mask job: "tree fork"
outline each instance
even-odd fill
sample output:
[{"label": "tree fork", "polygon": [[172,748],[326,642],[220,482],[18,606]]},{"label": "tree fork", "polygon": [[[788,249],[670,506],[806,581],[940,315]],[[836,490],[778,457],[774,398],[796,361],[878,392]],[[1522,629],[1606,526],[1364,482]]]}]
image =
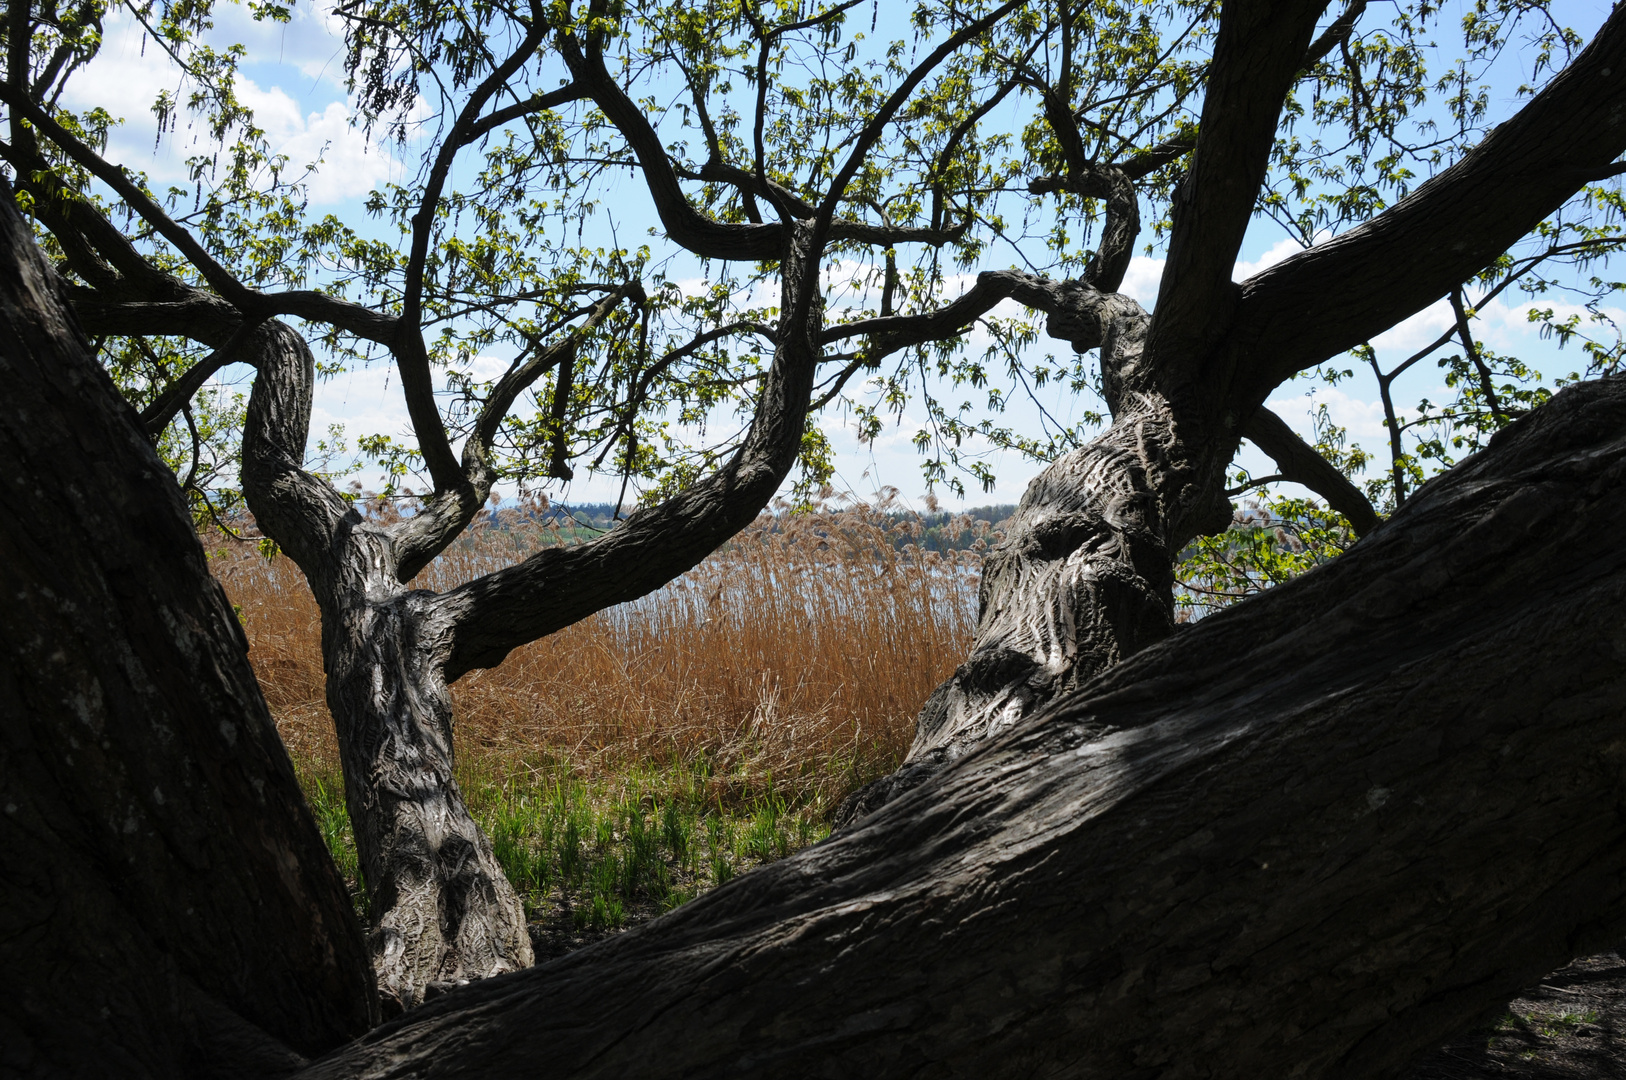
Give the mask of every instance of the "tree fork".
[{"label": "tree fork", "polygon": [[534,961],[522,904],[500,869],[490,843],[465,806],[455,778],[449,691],[443,673],[450,637],[425,594],[399,582],[397,535],[367,522],[327,484],[300,467],[309,425],[314,360],[302,336],[278,321],[250,334],[247,345],[257,368],[244,434],[244,494],[262,529],[288,551],[305,573],[321,612],[328,706],[336,727],[350,816],[369,896],[370,946],[383,1006],[391,1014],[421,1003],[426,995],[448,986],[528,966]]}]

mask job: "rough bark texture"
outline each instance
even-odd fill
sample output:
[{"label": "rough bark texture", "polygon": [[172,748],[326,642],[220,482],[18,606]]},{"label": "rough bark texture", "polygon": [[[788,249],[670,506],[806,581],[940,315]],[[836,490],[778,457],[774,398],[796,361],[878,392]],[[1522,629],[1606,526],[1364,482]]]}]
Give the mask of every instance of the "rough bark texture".
[{"label": "rough bark texture", "polygon": [[445,650],[422,638],[428,596],[403,589],[384,573],[339,597],[324,612],[324,654],[328,667],[327,700],[336,724],[347,781],[347,802],[369,886],[371,940],[382,993],[404,1007],[449,984],[526,968],[534,961],[522,905],[497,862],[491,844],[468,811],[454,777],[451,699],[437,659]]},{"label": "rough bark texture", "polygon": [[1384,1077],[1544,973],[1626,931],[1626,467],[1626,383],[1579,385],[1496,437],[1489,450],[1433,483],[1339,561],[1145,649],[1048,713],[1018,726],[835,838],[735,881],[656,922],[550,964],[454,992],[305,1071],[304,1077],[601,1076],[845,1076]]},{"label": "rough bark texture", "polygon": [[368,1029],[377,1012],[370,965],[348,896],[312,820],[244,654],[247,648],[232,610],[210,576],[173,479],[87,349],[28,233],[0,185],[0,468],[6,508],[0,519],[0,858],[0,1076],[277,1076]]},{"label": "rough bark texture", "polygon": [[533,958],[522,906],[496,860],[490,843],[469,813],[453,776],[450,696],[441,670],[446,645],[439,635],[424,633],[428,593],[410,591],[398,580],[398,546],[390,530],[368,524],[323,481],[300,468],[310,417],[313,358],[301,336],[275,320],[253,335],[247,349],[258,369],[245,430],[243,489],[259,523],[303,568],[322,614],[328,704],[336,725],[351,820],[368,892],[371,951],[385,1010],[393,1013],[422,1001],[426,994],[450,984],[528,967]]},{"label": "rough bark texture", "polygon": [[1149,316],[1134,300],[1070,282],[1052,296],[1030,287],[1017,294],[1035,306],[1048,303],[1050,334],[1072,340],[1079,350],[1100,343],[1103,391],[1114,419],[1102,436],[1052,462],[1028,486],[1007,528],[1009,539],[987,556],[980,589],[978,633],[968,658],[932,696],[919,715],[915,738],[902,768],[847,797],[835,816],[840,829],[925,780],[987,739],[1000,734],[1173,630],[1173,565],[1177,552],[1194,534],[1222,530],[1232,515],[1220,482],[1237,442],[1204,427],[1204,409],[1171,399],[1163,371],[1145,363]]},{"label": "rough bark texture", "polygon": [[[1194,162],[1172,206],[1169,252],[1153,317],[1127,298],[1078,282],[1051,282],[1018,273],[985,274],[961,300],[928,318],[872,320],[870,332],[900,341],[958,324],[1005,295],[1048,314],[1047,331],[1080,351],[1100,346],[1102,389],[1115,421],[1101,437],[1053,462],[1026,490],[1003,545],[990,556],[983,586],[978,635],[970,657],[924,706],[903,768],[849,797],[836,816],[842,827],[910,789],[976,744],[1152,641],[1172,623],[1168,586],[1176,554],[1195,536],[1225,529],[1224,469],[1243,434],[1253,436],[1291,478],[1309,483],[1367,532],[1376,517],[1359,493],[1261,406],[1280,381],[1413,314],[1484,267],[1626,148],[1626,13],[1617,10],[1573,64],[1459,162],[1371,221],[1237,285],[1229,276],[1260,185],[1285,91],[1301,66],[1320,5],[1289,0],[1236,0],[1223,8]],[[1102,233],[1132,242],[1121,208]]]}]

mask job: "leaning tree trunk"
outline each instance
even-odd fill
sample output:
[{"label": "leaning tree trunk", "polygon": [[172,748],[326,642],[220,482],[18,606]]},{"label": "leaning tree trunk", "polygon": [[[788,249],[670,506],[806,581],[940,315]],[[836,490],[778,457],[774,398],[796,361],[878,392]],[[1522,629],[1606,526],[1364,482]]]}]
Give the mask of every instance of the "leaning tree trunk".
[{"label": "leaning tree trunk", "polygon": [[392,532],[368,524],[326,484],[301,469],[310,416],[313,359],[304,339],[284,324],[271,321],[254,334],[248,345],[258,369],[245,426],[243,482],[246,497],[263,531],[277,539],[305,572],[321,612],[328,703],[335,723],[350,815],[369,898],[370,942],[382,1000],[388,1013],[412,1006],[440,988],[529,966],[534,958],[521,903],[496,861],[490,841],[470,815],[454,777],[450,695],[442,672],[447,648],[444,633],[426,631],[427,592],[410,590],[398,580],[398,543]]},{"label": "leaning tree trunk", "polygon": [[1145,648],[1054,708],[991,740],[833,839],[733,881],[658,921],[541,967],[460,990],[377,1031],[301,1076],[438,1077],[566,1076],[1169,1077],[1386,1077],[1547,971],[1626,932],[1626,475],[1626,381],[1575,386],[1495,438],[1489,450],[1422,488],[1403,510],[1338,561]]},{"label": "leaning tree trunk", "polygon": [[0,1073],[8,1077],[246,1077],[280,1075],[366,1030],[377,1017],[372,976],[359,924],[306,805],[246,658],[241,628],[208,569],[173,479],[88,350],[0,180],[0,472],[5,492],[0,523],[0,938]]}]

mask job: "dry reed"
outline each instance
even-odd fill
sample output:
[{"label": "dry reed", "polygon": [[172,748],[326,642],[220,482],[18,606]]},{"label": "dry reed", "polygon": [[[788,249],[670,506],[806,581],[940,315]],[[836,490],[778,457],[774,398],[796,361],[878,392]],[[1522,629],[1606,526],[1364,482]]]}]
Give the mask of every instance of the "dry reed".
[{"label": "dry reed", "polygon": [[[896,766],[912,737],[915,712],[968,649],[975,625],[980,553],[990,533],[986,523],[957,522],[980,536],[971,551],[927,552],[916,545],[922,523],[863,504],[796,514],[766,513],[722,551],[653,595],[606,611],[517,650],[498,668],[471,673],[453,687],[458,753],[501,775],[522,768],[567,768],[583,778],[599,778],[645,765],[681,765],[711,778],[714,797],[728,801],[755,799],[765,787],[794,802],[827,808],[847,790]],[[267,560],[251,550],[220,551],[213,565],[244,618],[253,663],[290,752],[307,768],[336,772],[336,745],[323,698],[318,615],[300,572],[284,557]],[[417,579],[417,587],[445,590],[570,536],[509,511],[486,515]]]}]

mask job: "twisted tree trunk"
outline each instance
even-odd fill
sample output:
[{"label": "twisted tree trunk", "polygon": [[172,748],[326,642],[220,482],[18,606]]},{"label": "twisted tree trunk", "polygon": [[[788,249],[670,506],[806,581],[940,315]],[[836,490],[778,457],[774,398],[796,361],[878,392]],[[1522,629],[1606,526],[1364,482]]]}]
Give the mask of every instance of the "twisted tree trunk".
[{"label": "twisted tree trunk", "polygon": [[327,484],[302,469],[310,413],[314,361],[304,340],[287,325],[272,320],[253,332],[244,350],[258,369],[244,431],[244,493],[261,529],[277,540],[304,571],[321,611],[328,703],[336,727],[350,815],[369,898],[370,946],[386,1013],[415,1005],[436,988],[526,967],[534,960],[521,904],[497,862],[490,843],[467,810],[454,777],[450,698],[442,670],[446,651],[443,636],[426,630],[426,593],[409,591],[401,582],[398,533],[369,524]]},{"label": "twisted tree trunk", "polygon": [[1151,318],[1132,298],[1099,291],[1086,281],[1049,285],[1018,274],[1008,293],[1050,314],[1048,331],[1081,352],[1100,346],[1104,396],[1114,417],[1104,434],[1052,462],[1031,482],[1007,527],[1007,539],[986,558],[980,590],[978,631],[968,658],[933,694],[919,714],[915,739],[900,769],[847,797],[835,816],[838,829],[918,785],[986,740],[1005,732],[1172,631],[1174,558],[1193,536],[1225,529],[1232,511],[1223,494],[1223,476],[1240,437],[1217,427],[1208,400],[1170,379],[1144,355]]},{"label": "twisted tree trunk", "polygon": [[289,326],[273,319],[247,332],[241,349],[258,369],[245,423],[243,486],[257,523],[301,566],[321,611],[328,702],[337,730],[348,805],[369,897],[370,944],[385,1012],[394,1014],[454,985],[528,967],[534,960],[521,903],[496,861],[490,841],[470,815],[455,780],[450,682],[473,668],[498,664],[509,650],[611,605],[643,595],[690,568],[750,521],[771,498],[796,460],[819,353],[814,341],[820,325],[819,243],[810,222],[791,227],[783,258],[782,332],[753,424],[735,458],[716,474],[658,507],[642,510],[595,543],[545,552],[444,594],[409,589],[405,583],[458,533],[489,492],[491,471],[466,450],[467,490],[444,492],[421,514],[386,528],[367,522],[324,481],[301,468],[309,427],[314,365],[307,343]]}]

